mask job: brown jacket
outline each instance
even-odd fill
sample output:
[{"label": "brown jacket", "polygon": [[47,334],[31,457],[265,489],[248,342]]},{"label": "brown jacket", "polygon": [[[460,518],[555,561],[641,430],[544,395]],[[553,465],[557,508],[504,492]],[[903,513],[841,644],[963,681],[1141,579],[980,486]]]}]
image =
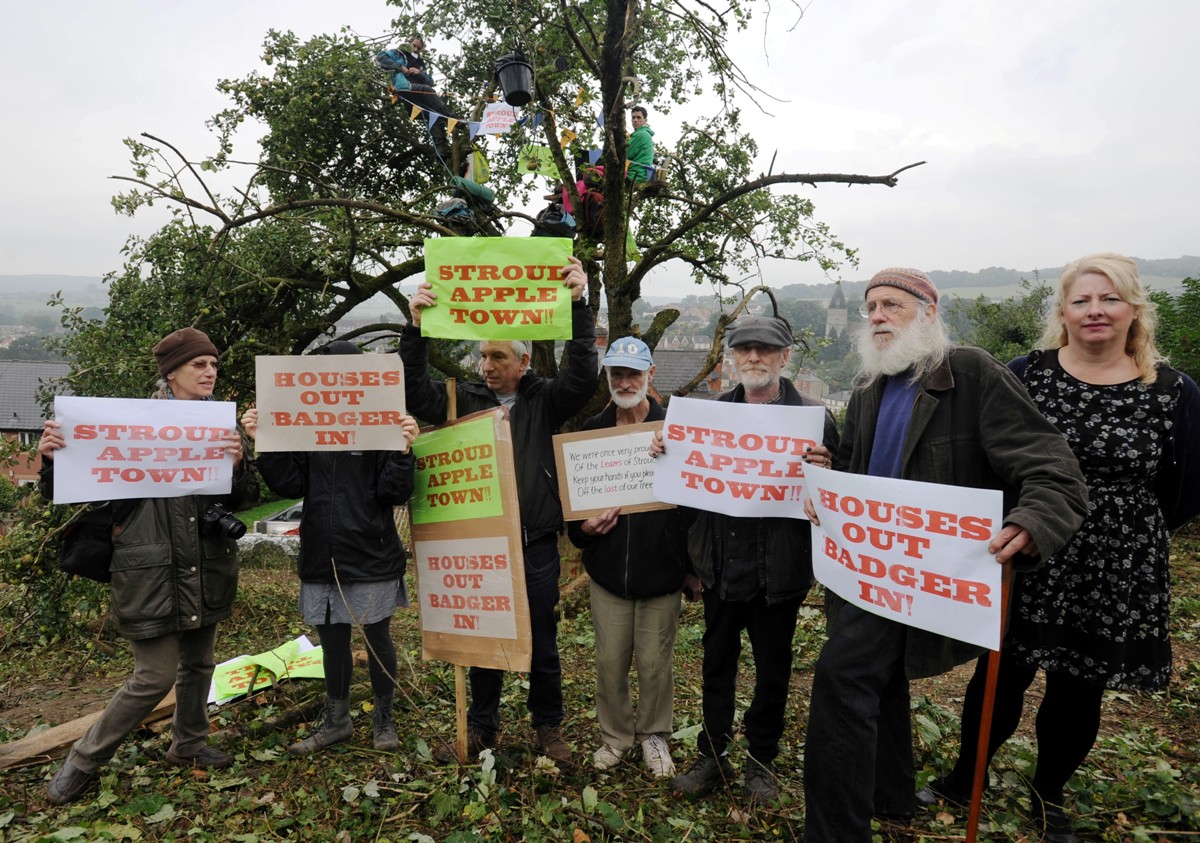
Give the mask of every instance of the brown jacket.
[{"label": "brown jacket", "polygon": [[[981,349],[956,346],[941,365],[922,379],[913,408],[903,449],[901,475],[903,479],[1003,491],[1006,522],[1029,530],[1041,557],[1026,564],[1033,568],[1062,547],[1079,527],[1087,511],[1087,490],[1079,466],[1064,437],[1042,416],[1019,381],[1005,367]],[[884,386],[882,378],[868,388],[855,390],[848,407],[835,466],[858,474],[867,474]],[[980,648],[920,630],[908,629],[905,669],[910,678],[937,675],[980,654]],[[831,612],[841,601],[830,599]],[[1025,558],[1019,556],[1014,562],[1019,567]]]}]

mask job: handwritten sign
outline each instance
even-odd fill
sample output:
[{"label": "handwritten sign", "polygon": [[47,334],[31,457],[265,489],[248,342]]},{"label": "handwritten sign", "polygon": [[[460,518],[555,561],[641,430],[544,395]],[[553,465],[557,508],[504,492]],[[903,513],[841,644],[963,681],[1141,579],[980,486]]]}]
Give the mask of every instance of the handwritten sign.
[{"label": "handwritten sign", "polygon": [[422,435],[413,446],[416,459],[416,489],[410,503],[418,597],[421,613],[423,657],[458,664],[519,671],[529,670],[531,655],[528,600],[525,588],[523,549],[510,426],[498,407],[450,422]]},{"label": "handwritten sign", "polygon": [[571,239],[564,238],[451,237],[425,240],[426,281],[432,284],[438,303],[422,311],[421,333],[429,337],[484,340],[540,339],[569,339],[571,335],[571,291],[563,285],[563,270],[571,253]]},{"label": "handwritten sign", "polygon": [[233,462],[226,450],[225,436],[235,430],[235,405],[230,402],[97,398],[58,395],[53,403],[55,416],[67,445],[56,452],[53,461],[55,504],[135,498],[163,498],[202,494],[228,494],[232,487]]},{"label": "handwritten sign", "polygon": [[706,401],[676,397],[671,401],[662,431],[666,452],[655,461],[654,493],[658,500],[739,517],[779,517],[806,518],[803,508],[806,493],[805,473],[808,465],[801,459],[807,448],[822,443],[825,408]]},{"label": "handwritten sign", "polygon": [[838,595],[867,611],[909,625],[998,651],[1001,633],[1001,567],[986,549],[990,539],[1002,527],[1003,499],[999,491],[866,476],[810,467],[809,482],[814,507],[821,523],[812,529],[812,554],[816,579]]},{"label": "handwritten sign", "polygon": [[653,486],[654,460],[649,454],[649,448],[654,432],[662,428],[661,421],[561,434],[553,437],[560,495],[565,520],[580,520],[589,518],[615,506],[620,506],[623,514],[672,507],[655,499]]},{"label": "handwritten sign", "polygon": [[366,354],[362,355],[256,356],[256,395],[259,411],[259,425],[255,446],[259,451],[406,450],[408,446],[400,425],[405,411],[405,401],[402,363],[396,354]]},{"label": "handwritten sign", "polygon": [[497,135],[507,133],[512,125],[517,119],[517,111],[515,107],[503,102],[494,102],[486,105],[482,117],[478,134],[486,134]]},{"label": "handwritten sign", "polygon": [[300,636],[269,651],[255,655],[242,655],[217,665],[212,676],[208,701],[219,705],[244,694],[267,687],[282,679],[308,678],[319,679],[324,678],[323,651],[321,647],[314,647],[306,636]]},{"label": "handwritten sign", "polygon": [[484,417],[424,434],[414,443],[415,481],[411,504],[414,523],[424,524],[485,518],[500,515],[503,511],[496,445],[491,418]]}]

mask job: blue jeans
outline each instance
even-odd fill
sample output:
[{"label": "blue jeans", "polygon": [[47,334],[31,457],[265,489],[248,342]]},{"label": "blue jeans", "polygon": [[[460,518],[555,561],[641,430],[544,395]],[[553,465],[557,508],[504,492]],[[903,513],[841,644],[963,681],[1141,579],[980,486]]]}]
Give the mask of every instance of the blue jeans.
[{"label": "blue jeans", "polygon": [[[524,548],[525,582],[529,606],[532,650],[527,706],[534,727],[560,725],[564,719],[563,709],[561,665],[557,644],[557,617],[556,606],[559,599],[560,562],[556,535],[535,541]],[[493,742],[500,728],[499,709],[505,671],[487,668],[472,667],[469,674],[471,701],[467,714],[468,724],[487,742]]]}]

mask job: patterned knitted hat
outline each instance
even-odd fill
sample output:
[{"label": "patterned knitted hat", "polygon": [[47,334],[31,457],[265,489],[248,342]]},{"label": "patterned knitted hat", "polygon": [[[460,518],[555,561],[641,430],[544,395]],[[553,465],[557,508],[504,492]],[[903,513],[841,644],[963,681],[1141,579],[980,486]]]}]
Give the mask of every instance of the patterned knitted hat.
[{"label": "patterned knitted hat", "polygon": [[887,268],[877,273],[867,285],[866,292],[878,286],[891,286],[907,291],[927,303],[937,304],[939,295],[937,289],[928,276],[920,270],[909,268]]}]

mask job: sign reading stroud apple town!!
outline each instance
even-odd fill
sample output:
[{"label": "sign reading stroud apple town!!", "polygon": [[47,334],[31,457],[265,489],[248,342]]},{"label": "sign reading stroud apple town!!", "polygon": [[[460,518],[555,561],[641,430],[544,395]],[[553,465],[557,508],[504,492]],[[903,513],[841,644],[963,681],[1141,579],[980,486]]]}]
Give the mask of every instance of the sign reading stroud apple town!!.
[{"label": "sign reading stroud apple town!!", "polygon": [[514,462],[509,424],[498,408],[450,422],[420,436],[413,446],[416,472],[410,507],[422,630],[423,657],[457,664],[521,671],[530,669],[531,643]]},{"label": "sign reading stroud apple town!!", "polygon": [[421,333],[427,337],[480,340],[550,340],[571,339],[571,290],[564,285],[564,269],[571,254],[571,240],[564,238],[530,237],[450,237],[425,240],[426,281],[432,285],[437,304],[421,311]]},{"label": "sign reading stroud apple town!!", "polygon": [[65,445],[54,454],[54,503],[69,503],[138,498],[163,498],[202,494],[228,494],[232,487],[233,459],[227,451],[225,437],[236,431],[235,406],[232,402],[101,398],[58,395],[54,402],[55,419],[60,423]]}]

